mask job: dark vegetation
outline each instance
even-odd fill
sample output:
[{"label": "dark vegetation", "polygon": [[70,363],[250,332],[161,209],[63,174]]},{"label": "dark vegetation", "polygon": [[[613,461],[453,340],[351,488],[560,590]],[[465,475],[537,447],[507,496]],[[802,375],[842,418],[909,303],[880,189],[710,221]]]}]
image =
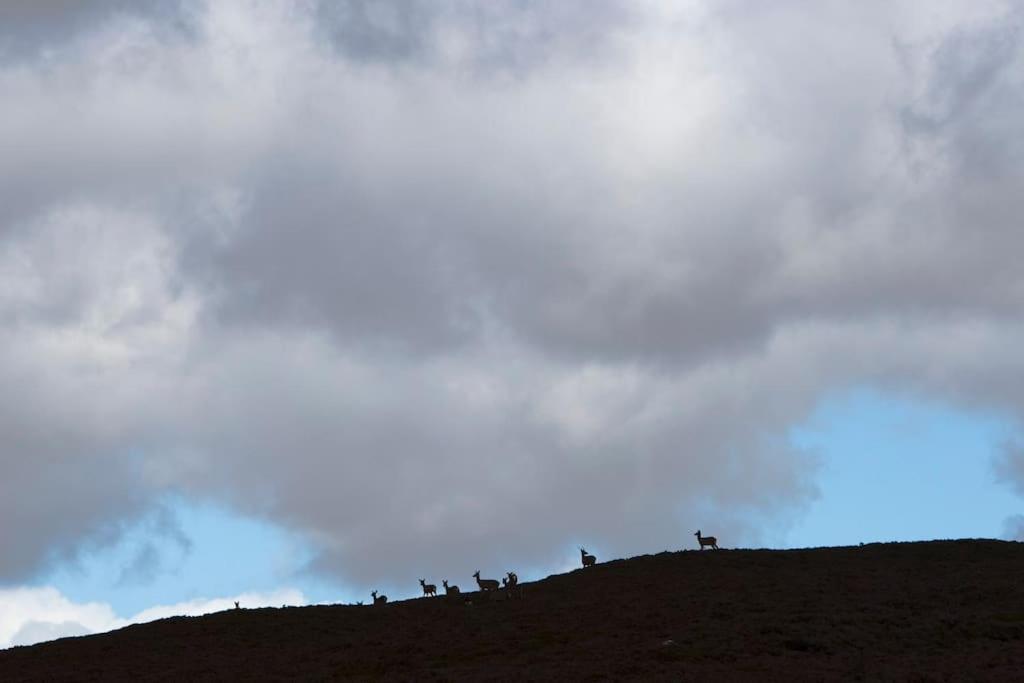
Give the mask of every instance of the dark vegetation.
[{"label": "dark vegetation", "polygon": [[683,551],[611,561],[532,583],[521,583],[522,599],[506,600],[501,590],[486,598],[475,592],[462,595],[474,604],[439,596],[375,606],[316,606],[303,608],[231,610],[196,618],[172,618],[104,634],[0,651],[0,680],[163,680],[381,678],[399,680],[495,679],[584,680],[623,679],[666,680],[1022,680],[1024,665],[1024,543],[972,540],[890,544],[788,551],[757,550]]}]

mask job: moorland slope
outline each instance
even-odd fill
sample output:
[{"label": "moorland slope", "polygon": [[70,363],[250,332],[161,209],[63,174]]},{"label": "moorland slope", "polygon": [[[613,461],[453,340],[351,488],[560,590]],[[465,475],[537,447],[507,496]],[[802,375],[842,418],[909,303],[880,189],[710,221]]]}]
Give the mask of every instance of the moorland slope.
[{"label": "moorland slope", "polygon": [[469,595],[471,604],[427,597],[379,606],[323,606],[225,611],[200,617],[171,618],[107,633],[0,651],[0,680],[199,680],[250,679],[327,680],[345,678],[412,680],[606,679],[683,680],[1022,680],[1024,670],[1024,544],[980,539],[795,550],[738,550],[669,552],[613,561],[522,585],[522,599]]}]

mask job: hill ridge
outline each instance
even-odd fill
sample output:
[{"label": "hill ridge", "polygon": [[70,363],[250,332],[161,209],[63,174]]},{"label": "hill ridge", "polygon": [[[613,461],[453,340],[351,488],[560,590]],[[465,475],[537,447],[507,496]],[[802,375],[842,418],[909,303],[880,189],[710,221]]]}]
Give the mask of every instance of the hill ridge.
[{"label": "hill ridge", "polygon": [[479,593],[467,593],[473,604],[452,603],[443,596],[400,600],[384,606],[327,605],[231,610],[195,617],[173,617],[109,632],[0,651],[0,680],[212,680],[241,677],[268,679],[312,678],[455,679],[561,678],[566,679],[699,679],[722,675],[731,679],[869,679],[912,676],[1007,680],[1024,668],[1024,588],[1018,578],[1024,566],[1024,543],[983,539],[960,539],[780,550],[742,549],[668,551],[613,560],[523,584],[523,599],[480,599]]}]

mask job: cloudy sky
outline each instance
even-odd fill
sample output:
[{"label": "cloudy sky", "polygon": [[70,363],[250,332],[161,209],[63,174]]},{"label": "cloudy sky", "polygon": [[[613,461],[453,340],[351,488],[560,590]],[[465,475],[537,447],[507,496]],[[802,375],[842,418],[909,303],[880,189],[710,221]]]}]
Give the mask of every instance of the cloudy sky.
[{"label": "cloudy sky", "polygon": [[1009,1],[805,2],[605,0],[533,1],[7,0],[0,5],[0,572],[0,647],[231,605],[356,601],[376,587],[397,598],[416,594],[418,577],[469,584],[473,570],[536,577],[576,565],[580,543],[603,559],[692,546],[698,527],[727,545],[783,547],[951,537],[1024,537],[1024,267],[1024,53],[1021,5]]}]

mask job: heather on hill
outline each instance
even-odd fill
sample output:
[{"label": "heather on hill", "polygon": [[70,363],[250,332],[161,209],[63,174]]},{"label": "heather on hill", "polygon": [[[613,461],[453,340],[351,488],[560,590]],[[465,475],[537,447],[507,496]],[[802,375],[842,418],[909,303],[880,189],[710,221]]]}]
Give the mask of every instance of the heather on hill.
[{"label": "heather on hill", "polygon": [[4,680],[212,680],[238,678],[280,679],[489,680],[529,679],[566,680],[881,680],[949,680],[1006,681],[1018,676],[1024,661],[1024,584],[1019,579],[1024,560],[1024,543],[965,540],[794,550],[739,550],[666,552],[597,564],[522,585],[522,596],[467,594],[459,598],[425,597],[377,606],[328,605],[296,608],[232,609],[200,617],[172,618],[104,634],[0,651],[0,677]]}]

